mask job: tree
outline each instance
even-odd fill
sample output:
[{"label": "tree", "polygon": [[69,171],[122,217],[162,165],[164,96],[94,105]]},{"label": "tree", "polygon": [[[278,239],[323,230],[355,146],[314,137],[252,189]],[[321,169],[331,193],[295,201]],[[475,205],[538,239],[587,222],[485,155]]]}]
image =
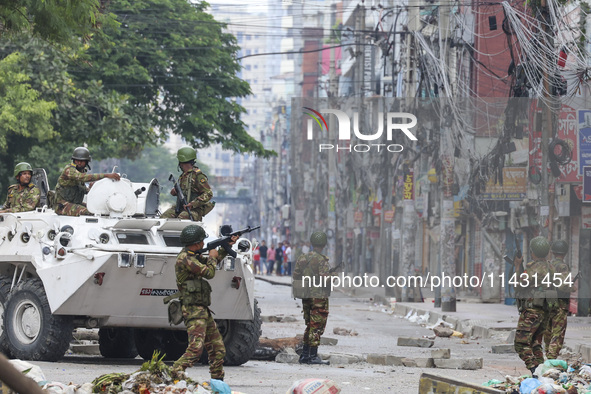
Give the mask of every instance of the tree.
[{"label": "tree", "polygon": [[70,1],[56,0],[11,0],[0,3],[0,37],[17,33],[28,32],[47,40],[59,42],[70,42],[82,37],[87,37],[94,33],[98,32],[97,27],[114,24],[113,16],[104,12],[105,0],[74,0]]},{"label": "tree", "polygon": [[[19,117],[19,124],[25,131],[4,128],[0,133],[4,137],[5,145],[0,144],[0,180],[7,179],[12,173],[12,168],[17,161],[28,161],[34,167],[45,167],[52,186],[56,180],[60,170],[70,159],[71,153],[76,146],[87,145],[95,160],[108,157],[132,157],[140,152],[145,144],[157,142],[156,134],[150,126],[146,108],[131,105],[128,96],[113,90],[106,89],[99,81],[76,81],[68,70],[80,71],[70,65],[79,63],[83,47],[73,48],[50,44],[43,40],[24,35],[16,37],[11,41],[0,41],[0,57],[13,58],[10,54],[19,53],[14,66],[26,79],[32,94],[44,103],[51,103],[45,117],[37,119],[35,123],[30,119],[33,115],[28,104],[13,112]],[[18,89],[19,78],[12,76],[4,80],[7,88]],[[7,189],[3,184],[0,195]]]},{"label": "tree", "polygon": [[235,76],[241,67],[235,57],[239,49],[234,36],[223,32],[223,25],[215,21],[211,15],[205,12],[208,3],[202,2],[191,3],[184,0],[146,0],[138,1],[114,0],[109,3],[109,9],[121,24],[120,28],[104,27],[103,36],[94,42],[88,53],[86,71],[77,77],[81,80],[101,80],[105,86],[130,95],[131,104],[150,110],[150,120],[161,132],[161,138],[165,139],[168,132],[180,134],[188,144],[198,148],[220,143],[224,148],[237,152],[250,152],[267,158],[275,153],[263,148],[262,144],[248,135],[240,118],[245,111],[232,97],[244,97],[250,93],[249,84]]},{"label": "tree", "polygon": [[[21,71],[19,64],[22,55],[14,53],[0,61],[0,151],[2,159],[7,156],[11,136],[22,138],[33,138],[41,142],[57,135],[49,121],[52,109],[56,107],[55,103],[39,99],[39,92],[31,88],[29,76]],[[10,181],[12,174],[11,162],[4,164],[7,166],[6,171],[0,172],[0,186],[6,180]]]}]

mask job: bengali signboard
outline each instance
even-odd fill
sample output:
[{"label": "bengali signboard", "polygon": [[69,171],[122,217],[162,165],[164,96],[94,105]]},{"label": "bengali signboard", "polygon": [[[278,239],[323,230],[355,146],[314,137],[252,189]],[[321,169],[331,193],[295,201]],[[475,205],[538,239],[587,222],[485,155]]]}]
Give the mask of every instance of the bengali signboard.
[{"label": "bengali signboard", "polygon": [[503,170],[503,185],[494,183],[494,177],[490,178],[482,197],[487,200],[521,200],[526,198],[527,188],[527,169],[524,167],[505,167]]}]

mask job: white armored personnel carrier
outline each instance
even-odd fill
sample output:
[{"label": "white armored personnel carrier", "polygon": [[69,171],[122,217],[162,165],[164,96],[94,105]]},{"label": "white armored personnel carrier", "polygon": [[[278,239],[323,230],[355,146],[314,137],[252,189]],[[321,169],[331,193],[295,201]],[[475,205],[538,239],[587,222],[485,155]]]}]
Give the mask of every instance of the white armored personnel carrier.
[{"label": "white armored personnel carrier", "polygon": [[[87,196],[87,208],[94,216],[71,217],[58,215],[46,207],[29,212],[0,214],[0,310],[2,317],[0,336],[0,351],[19,359],[53,361],[63,358],[76,327],[99,328],[100,353],[106,358],[151,358],[154,350],[159,350],[172,360],[180,357],[188,344],[185,325],[171,326],[168,321],[167,307],[163,302],[164,297],[177,292],[174,266],[181,247],[179,240],[180,232],[194,221],[158,218],[159,188],[157,180],[144,184],[135,184],[124,178],[119,181],[104,179],[94,184]],[[226,346],[225,365],[239,365],[248,361],[255,351],[261,331],[260,311],[254,298],[254,277],[251,266],[253,244],[245,238],[233,245],[238,257],[226,256],[211,282],[213,288],[211,309]],[[42,204],[46,204],[47,179],[43,170],[35,170],[33,182],[42,190]],[[209,235],[214,235],[213,229],[206,229]]]}]

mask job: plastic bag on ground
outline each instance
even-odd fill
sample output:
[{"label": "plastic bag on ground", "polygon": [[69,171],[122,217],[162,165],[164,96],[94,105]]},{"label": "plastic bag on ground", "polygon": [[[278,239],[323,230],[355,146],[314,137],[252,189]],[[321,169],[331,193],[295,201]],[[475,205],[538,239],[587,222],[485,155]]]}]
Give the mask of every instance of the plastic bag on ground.
[{"label": "plastic bag on ground", "polygon": [[568,368],[566,361],[557,359],[549,359],[544,362],[544,366],[545,365],[552,368],[558,368],[562,370],[562,371],[566,371]]},{"label": "plastic bag on ground", "polygon": [[579,375],[584,376],[586,376],[591,377],[591,367],[588,365],[583,365],[579,370]]},{"label": "plastic bag on ground", "polygon": [[544,383],[533,391],[532,394],[556,394],[556,390],[554,388],[552,384],[548,383]]},{"label": "plastic bag on ground", "polygon": [[210,385],[212,392],[212,393],[227,394],[231,394],[231,390],[229,385],[223,381],[221,380],[214,379],[210,379]]},{"label": "plastic bag on ground", "polygon": [[520,393],[523,394],[531,394],[535,393],[535,389],[539,387],[542,383],[537,379],[533,378],[528,378],[524,380],[523,380],[520,385]]},{"label": "plastic bag on ground", "polygon": [[309,393],[320,394],[336,394],[340,393],[341,389],[337,386],[336,382],[329,379],[324,379],[308,378],[310,379],[305,379],[294,382],[290,389],[288,390],[286,394],[305,394]]},{"label": "plastic bag on ground", "polygon": [[40,367],[36,365],[30,363],[19,359],[8,360],[18,371],[23,372],[29,370],[26,374],[26,376],[34,380],[35,382],[40,383],[44,382],[47,383],[46,379]]},{"label": "plastic bag on ground", "polygon": [[490,379],[489,381],[482,384],[482,386],[489,387],[493,385],[501,384],[504,383],[504,382],[497,379]]}]

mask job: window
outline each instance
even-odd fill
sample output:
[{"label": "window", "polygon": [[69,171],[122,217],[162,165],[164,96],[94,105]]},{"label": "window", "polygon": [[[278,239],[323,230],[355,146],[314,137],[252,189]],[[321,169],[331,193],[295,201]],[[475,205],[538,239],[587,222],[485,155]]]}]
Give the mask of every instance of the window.
[{"label": "window", "polygon": [[251,55],[252,51],[249,49],[246,50],[246,55]]},{"label": "window", "polygon": [[119,244],[133,244],[148,245],[149,241],[147,235],[142,233],[117,233],[116,236]]},{"label": "window", "polygon": [[251,40],[252,36],[248,34],[246,36],[246,40]]},{"label": "window", "polygon": [[251,65],[250,64],[245,66],[245,70],[250,71],[251,69]]}]

